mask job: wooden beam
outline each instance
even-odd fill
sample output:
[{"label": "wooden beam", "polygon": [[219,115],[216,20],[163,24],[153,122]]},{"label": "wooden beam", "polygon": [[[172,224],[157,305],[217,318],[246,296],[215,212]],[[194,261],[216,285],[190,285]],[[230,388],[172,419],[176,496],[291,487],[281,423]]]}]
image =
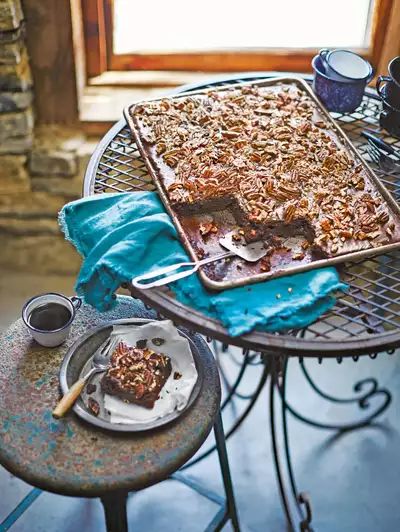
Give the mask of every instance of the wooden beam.
[{"label": "wooden beam", "polygon": [[27,33],[27,44],[33,76],[35,100],[36,121],[40,124],[56,123],[73,125],[79,121],[78,99],[74,52],[72,20],[70,0],[23,0],[23,7],[26,21]]},{"label": "wooden beam", "polygon": [[100,75],[107,70],[106,29],[104,16],[104,0],[81,0],[81,6],[84,25],[87,75],[88,78]]},{"label": "wooden beam", "polygon": [[374,0],[371,29],[371,60],[374,67],[377,68],[379,64],[383,47],[387,32],[389,23],[393,9],[394,0]]},{"label": "wooden beam", "polygon": [[71,8],[72,24],[73,40],[74,48],[75,66],[77,85],[77,91],[79,104],[80,104],[83,93],[87,83],[86,66],[86,56],[85,49],[84,30],[82,13],[81,0],[70,0]]},{"label": "wooden beam", "polygon": [[393,0],[393,4],[390,16],[384,34],[384,38],[380,56],[376,71],[379,74],[386,74],[388,64],[392,58],[400,55],[400,0]]},{"label": "wooden beam", "polygon": [[177,53],[167,52],[156,54],[141,53],[122,55],[112,55],[110,59],[110,70],[155,70],[217,72],[223,71],[230,72],[249,71],[288,70],[300,72],[311,72],[311,58],[316,54],[318,50],[298,50],[294,51],[277,49],[248,51],[238,50],[232,52],[218,51],[205,52]]}]

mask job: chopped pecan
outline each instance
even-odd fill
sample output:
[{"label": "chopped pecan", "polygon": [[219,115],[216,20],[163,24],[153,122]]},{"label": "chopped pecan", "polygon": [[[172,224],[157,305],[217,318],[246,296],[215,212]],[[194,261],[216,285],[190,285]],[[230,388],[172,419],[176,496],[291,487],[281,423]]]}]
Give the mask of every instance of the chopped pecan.
[{"label": "chopped pecan", "polygon": [[339,233],[340,237],[344,238],[345,240],[350,239],[353,237],[353,232],[350,230],[340,230]]},{"label": "chopped pecan", "polygon": [[305,253],[303,252],[296,252],[292,254],[293,261],[294,260],[303,260],[305,257]]},{"label": "chopped pecan", "polygon": [[99,415],[100,411],[100,406],[98,402],[94,399],[91,396],[88,400],[88,405],[89,409],[94,416],[96,417]]},{"label": "chopped pecan", "polygon": [[216,224],[213,222],[205,222],[200,224],[199,229],[200,235],[203,237],[209,236],[210,234],[218,232],[218,228]]},{"label": "chopped pecan", "polygon": [[96,391],[97,387],[96,385],[92,383],[88,383],[86,387],[86,393],[90,395]]},{"label": "chopped pecan", "polygon": [[323,231],[327,233],[331,231],[332,227],[330,220],[326,219],[324,219],[320,221],[320,226]]},{"label": "chopped pecan", "polygon": [[379,223],[384,224],[388,222],[390,218],[388,212],[385,210],[383,209],[377,214],[376,219]]},{"label": "chopped pecan", "polygon": [[271,266],[270,257],[268,256],[264,256],[260,261],[260,270],[263,272],[267,272],[271,270]]},{"label": "chopped pecan", "polygon": [[296,213],[296,207],[292,204],[290,204],[286,207],[284,215],[284,219],[286,223],[290,223],[294,218]]}]

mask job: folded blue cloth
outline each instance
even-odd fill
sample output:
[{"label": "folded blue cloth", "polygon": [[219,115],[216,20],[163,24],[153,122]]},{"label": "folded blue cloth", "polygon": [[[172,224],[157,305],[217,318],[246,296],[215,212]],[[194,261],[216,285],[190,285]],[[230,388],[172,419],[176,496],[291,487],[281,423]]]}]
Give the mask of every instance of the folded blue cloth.
[{"label": "folded blue cloth", "polygon": [[[88,303],[101,311],[108,310],[115,302],[113,295],[121,283],[130,281],[133,277],[160,267],[189,259],[179,240],[174,225],[155,192],[107,194],[81,199],[67,204],[60,213],[59,221],[67,239],[72,243],[84,258],[83,264],[76,283],[76,292]],[[195,274],[170,285],[179,301],[221,321],[232,336],[238,336],[255,328],[267,331],[279,331],[307,326],[335,303],[331,292],[347,287],[339,279],[337,272],[334,268],[324,268],[220,292],[208,292]]]}]

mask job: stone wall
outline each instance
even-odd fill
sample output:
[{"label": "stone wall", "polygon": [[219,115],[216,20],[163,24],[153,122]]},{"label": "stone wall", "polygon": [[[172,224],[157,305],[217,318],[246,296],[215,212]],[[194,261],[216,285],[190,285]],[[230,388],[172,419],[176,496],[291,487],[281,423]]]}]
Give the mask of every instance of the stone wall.
[{"label": "stone wall", "polygon": [[65,242],[58,228],[57,215],[60,209],[66,202],[81,196],[82,178],[92,147],[79,131],[58,126],[43,126],[35,128],[34,111],[34,89],[24,35],[24,19],[20,0],[0,0],[0,268],[42,273],[75,273],[80,265],[80,259],[69,243]]}]

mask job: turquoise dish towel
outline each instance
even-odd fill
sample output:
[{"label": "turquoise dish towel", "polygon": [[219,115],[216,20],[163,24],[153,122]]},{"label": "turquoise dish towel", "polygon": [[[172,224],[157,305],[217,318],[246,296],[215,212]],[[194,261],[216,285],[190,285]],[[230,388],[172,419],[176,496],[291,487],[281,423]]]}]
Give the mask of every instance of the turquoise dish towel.
[{"label": "turquoise dish towel", "polygon": [[[189,259],[179,240],[173,223],[155,192],[108,194],[94,196],[69,203],[60,212],[59,221],[66,238],[72,243],[83,257],[83,263],[76,284],[76,292],[88,303],[101,311],[107,310],[115,304],[114,293],[123,282],[128,282],[134,277],[157,268]],[[346,285],[341,283],[336,268],[324,268],[268,281],[248,286],[229,289],[222,292],[208,292],[195,274],[170,285],[179,301],[209,316],[220,320],[232,336],[238,336],[255,329],[273,332],[305,327],[314,321],[334,304],[333,291],[346,289]]]}]

